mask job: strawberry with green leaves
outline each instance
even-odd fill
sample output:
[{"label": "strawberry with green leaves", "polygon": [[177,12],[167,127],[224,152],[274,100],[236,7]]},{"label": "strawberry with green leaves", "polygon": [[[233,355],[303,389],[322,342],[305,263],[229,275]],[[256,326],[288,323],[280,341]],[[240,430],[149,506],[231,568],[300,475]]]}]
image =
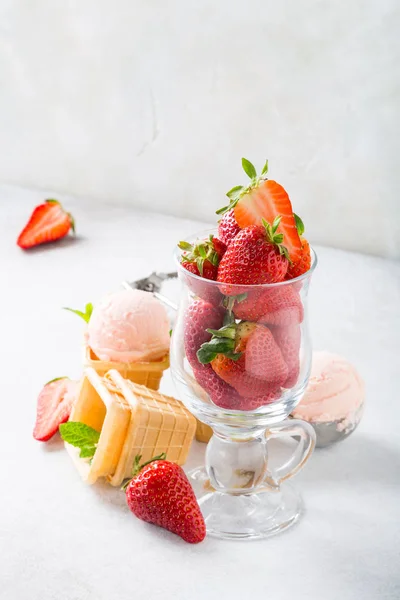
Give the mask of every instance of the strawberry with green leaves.
[{"label": "strawberry with green leaves", "polygon": [[18,237],[17,244],[21,249],[28,249],[38,245],[56,241],[66,236],[70,231],[75,232],[75,223],[72,215],[64,210],[61,204],[56,200],[50,199],[35,208],[27,224]]},{"label": "strawberry with green leaves", "polygon": [[195,245],[184,241],[179,242],[178,247],[183,251],[181,257],[181,264],[187,271],[205,279],[216,280],[218,271],[218,266],[221,259],[225,252],[226,248],[225,244],[220,240],[214,236],[210,235],[208,240],[198,241]]},{"label": "strawberry with green leaves", "polygon": [[[276,217],[272,225],[264,221],[261,226],[256,225],[248,227],[240,231],[232,241],[228,247],[219,265],[217,278],[218,282],[226,284],[243,285],[270,284],[282,281],[285,277],[289,265],[287,249],[284,245],[283,234],[277,232],[282,217]],[[220,290],[227,295],[237,294],[236,290],[228,285],[223,285]]]},{"label": "strawberry with green leaves", "polygon": [[46,384],[40,393],[37,402],[37,413],[33,436],[37,441],[49,441],[58,430],[59,425],[67,421],[69,418],[73,403],[74,403],[78,385],[78,383],[66,377],[61,377],[52,380]]},{"label": "strawberry with green leaves", "polygon": [[276,391],[283,384],[287,377],[288,371],[286,364],[270,330],[265,327],[254,323],[244,322],[237,324],[233,320],[218,330],[208,330],[212,335],[211,340],[203,344],[197,353],[198,361],[203,364],[211,363],[212,368],[222,380],[231,386],[244,398],[256,398]]},{"label": "strawberry with green leaves", "polygon": [[136,456],[132,479],[124,487],[128,506],[135,516],[142,520],[166,529],[182,538],[186,542],[195,544],[204,540],[206,533],[206,526],[194,492],[182,468],[176,464],[165,460],[166,456],[163,454],[140,466],[141,456]]},{"label": "strawberry with green leaves", "polygon": [[187,242],[179,242],[178,247],[182,250],[181,263],[183,270],[182,275],[187,285],[193,294],[217,306],[220,302],[221,296],[218,286],[210,284],[209,280],[215,281],[217,277],[219,263],[225,252],[226,248],[225,244],[211,234],[207,240],[198,241],[195,245]]},{"label": "strawberry with green leaves", "polygon": [[287,193],[283,187],[275,181],[267,178],[268,168],[267,160],[259,177],[254,166],[248,159],[242,158],[242,166],[250,181],[247,186],[234,186],[227,194],[230,200],[229,205],[219,210],[216,214],[222,214],[233,209],[235,221],[241,229],[254,225],[261,225],[263,219],[271,224],[279,214],[281,217],[278,232],[283,234],[286,248],[292,262],[296,262],[300,256],[301,248],[301,243],[296,224],[291,202]]}]

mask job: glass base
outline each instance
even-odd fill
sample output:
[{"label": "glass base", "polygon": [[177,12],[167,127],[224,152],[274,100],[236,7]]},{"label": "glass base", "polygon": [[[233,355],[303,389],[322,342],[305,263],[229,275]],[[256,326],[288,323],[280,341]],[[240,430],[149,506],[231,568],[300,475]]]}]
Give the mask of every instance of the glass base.
[{"label": "glass base", "polygon": [[194,489],[205,520],[208,535],[224,539],[249,539],[266,538],[281,532],[296,523],[302,512],[303,507],[301,497],[295,489],[287,483],[275,490],[267,487],[256,493],[233,495],[214,491],[210,484],[206,471],[202,466],[195,469],[188,474],[189,479]]}]

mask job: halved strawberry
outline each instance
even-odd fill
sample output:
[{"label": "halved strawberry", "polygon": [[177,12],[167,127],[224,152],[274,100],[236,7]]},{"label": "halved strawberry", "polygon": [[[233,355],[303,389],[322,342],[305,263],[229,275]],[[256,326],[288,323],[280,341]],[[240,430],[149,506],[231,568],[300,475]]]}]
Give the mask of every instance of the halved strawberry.
[{"label": "halved strawberry", "polygon": [[249,160],[242,158],[242,167],[251,180],[249,186],[236,186],[226,194],[231,199],[229,206],[216,212],[219,214],[233,208],[235,220],[241,229],[253,225],[260,225],[263,219],[271,224],[279,214],[282,218],[277,232],[284,234],[283,242],[288,250],[289,256],[293,262],[297,262],[301,249],[301,241],[297,230],[291,202],[285,189],[276,181],[267,179],[268,163],[267,160],[260,176],[258,176],[255,168]]},{"label": "halved strawberry", "polygon": [[62,206],[57,200],[50,199],[35,208],[27,224],[19,236],[16,244],[23,249],[27,249],[41,244],[55,241],[66,236],[71,229],[75,233],[75,225],[73,217],[70,213],[65,212]]},{"label": "halved strawberry", "polygon": [[33,433],[33,437],[39,441],[48,441],[58,430],[59,425],[67,421],[74,401],[78,383],[64,377],[55,379],[47,383],[42,390],[39,395],[37,403],[37,415],[36,422]]},{"label": "halved strawberry", "polygon": [[296,262],[289,264],[287,272],[285,279],[292,279],[300,276],[309,270],[311,266],[311,257],[310,246],[308,242],[305,238],[301,238],[302,245],[300,255]]}]

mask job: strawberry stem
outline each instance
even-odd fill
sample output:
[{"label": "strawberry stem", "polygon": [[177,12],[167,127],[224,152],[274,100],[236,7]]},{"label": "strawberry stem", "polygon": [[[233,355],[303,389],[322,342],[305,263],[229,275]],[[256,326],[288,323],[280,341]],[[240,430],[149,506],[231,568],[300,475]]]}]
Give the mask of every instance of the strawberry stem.
[{"label": "strawberry stem", "polygon": [[280,254],[284,256],[290,262],[289,254],[287,248],[282,244],[284,237],[282,233],[277,233],[277,230],[280,224],[282,218],[279,214],[274,220],[272,225],[262,218],[262,223],[265,229],[267,241],[272,244],[276,246],[279,250]]},{"label": "strawberry stem", "polygon": [[165,460],[167,456],[165,452],[164,452],[159,455],[154,457],[142,464],[140,464],[141,459],[143,455],[136,455],[133,466],[132,473],[132,478],[128,479],[122,486],[121,489],[125,492],[129,484],[140,472],[144,467],[151,463],[155,461],[161,460]]},{"label": "strawberry stem", "polygon": [[254,166],[247,158],[242,158],[242,168],[251,180],[247,186],[236,186],[234,187],[226,193],[230,201],[229,205],[221,208],[216,211],[216,214],[220,215],[225,213],[231,209],[235,208],[242,196],[249,192],[251,189],[255,188],[263,181],[267,179],[268,167],[268,159],[265,163],[260,176],[258,176]]}]

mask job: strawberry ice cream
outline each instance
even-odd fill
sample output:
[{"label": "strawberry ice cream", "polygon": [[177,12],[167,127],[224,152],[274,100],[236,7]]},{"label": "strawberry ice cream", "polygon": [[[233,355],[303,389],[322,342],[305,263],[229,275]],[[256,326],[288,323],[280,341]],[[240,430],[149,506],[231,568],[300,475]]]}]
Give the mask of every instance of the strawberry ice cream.
[{"label": "strawberry ice cream", "polygon": [[[355,368],[345,359],[337,355],[326,352],[314,352],[313,357],[311,376],[304,397],[291,415],[296,418],[305,420],[313,424],[317,433],[317,444],[322,446],[347,436],[355,429],[361,418],[365,394],[364,385]],[[325,428],[329,426],[329,431]]]},{"label": "strawberry ice cream", "polygon": [[165,309],[154,297],[151,293],[138,290],[125,290],[109,295],[103,299],[95,306],[88,325],[87,336],[87,343],[100,360],[127,363],[145,361],[154,361],[160,359],[166,355],[169,349],[170,342],[168,317]]}]

